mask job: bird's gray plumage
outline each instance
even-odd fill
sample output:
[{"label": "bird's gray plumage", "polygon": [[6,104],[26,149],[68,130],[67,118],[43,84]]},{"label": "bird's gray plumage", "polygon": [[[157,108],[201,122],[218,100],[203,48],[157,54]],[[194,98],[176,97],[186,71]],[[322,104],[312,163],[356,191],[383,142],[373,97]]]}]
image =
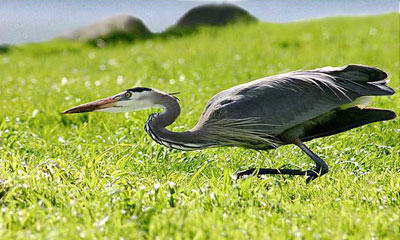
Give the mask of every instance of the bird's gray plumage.
[{"label": "bird's gray plumage", "polygon": [[[202,129],[217,138],[219,142],[226,141],[227,145],[238,144],[238,141],[232,141],[231,133],[236,131],[243,132],[251,132],[250,137],[254,138],[254,143],[263,144],[258,140],[265,138],[265,144],[271,143],[282,144],[276,137],[288,130],[301,124],[325,114],[345,104],[351,103],[362,96],[390,95],[395,92],[386,85],[386,73],[376,68],[359,65],[349,65],[341,68],[328,67],[306,71],[297,71],[256,80],[223,91],[214,96],[208,103],[195,129]],[[219,131],[226,126],[231,126],[228,131]],[[237,139],[244,144],[243,140]]]},{"label": "bird's gray plumage", "polygon": [[75,113],[91,111],[102,111],[119,112],[143,109],[156,106],[164,108],[164,112],[151,114],[144,128],[154,141],[170,148],[185,150],[196,150],[210,147],[229,146],[236,146],[264,150],[277,147],[286,144],[295,144],[315,162],[315,168],[306,171],[289,169],[251,169],[237,173],[239,177],[255,173],[262,174],[277,174],[304,175],[308,176],[307,181],[312,180],[328,172],[329,168],[326,162],[308,148],[303,142],[316,138],[332,135],[374,122],[389,120],[395,118],[395,113],[388,110],[368,108],[362,108],[354,106],[362,97],[390,95],[394,93],[393,89],[387,86],[386,73],[374,67],[358,65],[350,65],[343,67],[328,67],[305,71],[301,70],[260,79],[230,88],[215,95],[207,104],[201,116],[199,121],[193,129],[183,132],[174,132],[167,129],[180,115],[180,108],[178,100],[170,94],[148,88],[134,88],[109,98],[102,99],[67,110],[65,113]]}]

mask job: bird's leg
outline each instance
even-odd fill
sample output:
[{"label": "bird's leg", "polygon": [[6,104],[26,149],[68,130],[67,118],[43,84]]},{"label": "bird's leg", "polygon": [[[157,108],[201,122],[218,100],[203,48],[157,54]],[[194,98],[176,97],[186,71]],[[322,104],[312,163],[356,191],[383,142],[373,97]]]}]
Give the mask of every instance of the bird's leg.
[{"label": "bird's leg", "polygon": [[295,139],[293,143],[299,147],[302,150],[314,161],[316,165],[315,168],[305,171],[309,173],[313,171],[313,174],[306,174],[306,176],[308,176],[306,181],[307,183],[315,179],[316,178],[321,176],[325,174],[329,171],[329,167],[326,162],[313,152],[299,139]]},{"label": "bird's leg", "polygon": [[236,173],[237,178],[241,178],[246,176],[255,174],[259,176],[267,174],[279,174],[294,175],[298,175],[307,176],[306,182],[308,183],[316,178],[325,174],[329,171],[329,167],[328,167],[327,163],[314,153],[303,143],[298,139],[291,141],[291,143],[295,144],[307,154],[316,164],[315,168],[306,171],[293,169],[282,169],[260,168],[261,169],[254,168],[243,171]]}]

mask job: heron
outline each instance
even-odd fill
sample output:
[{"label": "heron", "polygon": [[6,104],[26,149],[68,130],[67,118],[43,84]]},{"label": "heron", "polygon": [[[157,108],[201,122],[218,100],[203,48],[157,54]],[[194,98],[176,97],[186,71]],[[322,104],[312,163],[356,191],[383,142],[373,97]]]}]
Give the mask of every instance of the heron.
[{"label": "heron", "polygon": [[153,108],[162,108],[162,112],[150,114],[144,128],[154,141],[169,148],[184,150],[198,150],[213,147],[241,147],[260,151],[274,149],[284,145],[293,144],[298,147],[315,162],[315,167],[307,170],[297,169],[253,168],[235,173],[237,178],[242,178],[250,175],[279,174],[306,176],[307,183],[325,174],[330,170],[328,164],[304,144],[308,141],[336,134],[374,122],[383,121],[394,119],[396,115],[393,111],[366,107],[372,96],[380,96],[391,95],[396,92],[387,85],[387,73],[375,67],[352,64],[341,67],[326,67],[310,70],[300,70],[273,76],[266,77],[239,85],[220,92],[210,99],[196,125],[190,130],[179,132],[174,132],[166,129],[177,119],[181,112],[180,104],[174,93],[167,93],[153,88],[141,87],[131,88],[113,96],[84,104],[78,106],[65,111],[65,114],[89,112],[125,112]]}]

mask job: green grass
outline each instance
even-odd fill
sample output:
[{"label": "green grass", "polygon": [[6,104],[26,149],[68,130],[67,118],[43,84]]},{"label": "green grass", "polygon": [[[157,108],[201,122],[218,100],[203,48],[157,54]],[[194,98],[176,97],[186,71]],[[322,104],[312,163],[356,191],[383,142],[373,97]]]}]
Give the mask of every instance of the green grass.
[{"label": "green grass", "polygon": [[[400,239],[400,126],[398,120],[373,124],[337,135],[312,141],[308,145],[327,161],[331,167],[329,174],[307,185],[302,177],[272,176],[264,179],[250,178],[235,183],[230,177],[235,171],[252,167],[277,167],[310,168],[313,162],[295,146],[286,146],[266,153],[237,148],[220,148],[191,152],[172,150],[155,144],[142,128],[151,110],[126,114],[95,113],[63,116],[60,112],[81,103],[112,95],[132,86],[144,86],[172,92],[180,91],[182,115],[170,129],[181,131],[194,125],[208,99],[223,89],[261,77],[299,69],[310,69],[328,65],[337,66],[356,63],[376,66],[388,72],[391,79],[390,86],[400,92],[399,13],[379,16],[354,18],[334,18],[288,24],[261,23],[230,26],[226,28],[205,28],[196,33],[178,38],[155,39],[97,49],[88,45],[55,41],[13,47],[0,56],[0,235],[2,239],[208,239]],[[400,112],[400,94],[374,98],[372,105]]]}]

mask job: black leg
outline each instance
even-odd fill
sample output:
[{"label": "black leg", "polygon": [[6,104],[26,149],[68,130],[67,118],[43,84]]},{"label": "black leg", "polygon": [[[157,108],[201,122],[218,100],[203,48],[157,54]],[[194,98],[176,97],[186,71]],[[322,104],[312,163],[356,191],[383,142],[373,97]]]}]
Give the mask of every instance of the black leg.
[{"label": "black leg", "polygon": [[314,168],[308,171],[312,171],[316,173],[315,175],[309,175],[306,181],[308,183],[316,178],[321,176],[325,174],[329,171],[329,167],[326,162],[313,152],[303,143],[299,140],[298,139],[295,143],[298,147],[304,151],[315,163],[316,164],[315,168]]},{"label": "black leg", "polygon": [[258,176],[269,174],[275,174],[296,175],[307,176],[306,182],[308,183],[313,180],[325,174],[329,171],[329,168],[325,161],[323,160],[317,155],[304,145],[301,141],[297,139],[293,143],[302,149],[316,164],[315,168],[306,171],[293,169],[281,169],[259,168],[261,169],[254,168],[243,171],[236,173],[237,179],[247,176],[255,174]]}]

